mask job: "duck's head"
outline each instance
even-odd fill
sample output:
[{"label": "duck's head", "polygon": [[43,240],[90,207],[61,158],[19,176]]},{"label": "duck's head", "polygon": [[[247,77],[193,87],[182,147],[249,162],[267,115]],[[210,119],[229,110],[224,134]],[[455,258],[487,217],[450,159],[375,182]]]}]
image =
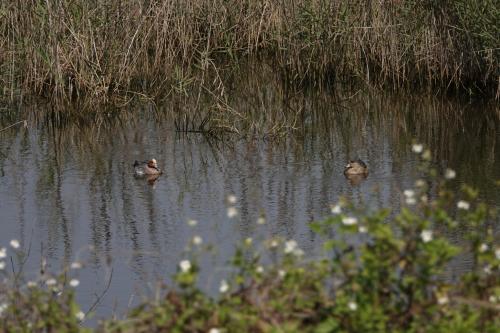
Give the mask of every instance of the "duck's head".
[{"label": "duck's head", "polygon": [[148,161],[148,167],[158,169],[157,164],[156,158],[155,160],[154,158]]},{"label": "duck's head", "polygon": [[355,167],[359,167],[359,165],[358,160],[350,160],[346,166],[345,165],[345,170],[347,170]]},{"label": "duck's head", "polygon": [[350,160],[348,164],[345,166],[344,173],[350,174],[354,174],[367,173],[368,171],[367,165],[360,159],[355,159],[357,160]]},{"label": "duck's head", "polygon": [[348,164],[347,163],[346,168],[355,167],[361,167],[366,168],[367,166],[365,162],[360,159],[355,159],[357,160],[350,160]]}]

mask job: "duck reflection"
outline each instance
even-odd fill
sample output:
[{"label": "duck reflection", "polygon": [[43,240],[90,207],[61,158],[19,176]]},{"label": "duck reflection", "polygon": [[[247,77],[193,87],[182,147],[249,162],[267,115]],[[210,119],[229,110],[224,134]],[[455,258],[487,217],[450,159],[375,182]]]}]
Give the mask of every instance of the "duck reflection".
[{"label": "duck reflection", "polygon": [[349,182],[351,185],[356,186],[358,185],[367,178],[368,174],[345,174],[345,176],[349,181]]},{"label": "duck reflection", "polygon": [[160,178],[160,175],[158,174],[154,175],[145,175],[141,176],[137,175],[134,175],[134,178],[138,180],[146,180],[148,184],[149,185],[154,186],[159,178]]},{"label": "duck reflection", "polygon": [[146,176],[147,183],[152,186],[154,187],[154,186],[159,178],[160,175],[158,174],[154,175],[150,175]]}]

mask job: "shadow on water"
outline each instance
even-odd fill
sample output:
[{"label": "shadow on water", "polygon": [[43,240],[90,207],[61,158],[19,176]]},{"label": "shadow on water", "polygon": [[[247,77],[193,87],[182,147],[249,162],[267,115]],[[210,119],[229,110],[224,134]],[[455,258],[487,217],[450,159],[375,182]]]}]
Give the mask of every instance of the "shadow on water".
[{"label": "shadow on water", "polygon": [[[135,296],[150,292],[154,281],[168,279],[182,258],[185,246],[194,234],[201,235],[206,243],[217,244],[215,262],[206,260],[201,263],[207,275],[203,282],[206,289],[213,289],[224,270],[223,265],[233,250],[234,244],[248,237],[256,239],[274,236],[297,239],[307,254],[314,255],[319,247],[319,239],[308,227],[308,223],[328,216],[331,205],[342,195],[369,206],[398,206],[404,189],[412,187],[419,174],[416,170],[417,158],[410,150],[413,138],[431,148],[436,167],[441,171],[448,167],[458,170],[457,187],[466,182],[478,188],[486,201],[498,206],[500,196],[490,182],[500,179],[499,126],[500,113],[495,107],[419,96],[373,95],[360,91],[310,92],[291,91],[275,77],[254,75],[248,80],[236,80],[229,86],[226,101],[230,108],[216,109],[208,101],[206,108],[200,107],[199,101],[171,99],[160,104],[98,113],[93,122],[54,120],[53,112],[39,105],[30,105],[20,113],[28,122],[28,128],[13,128],[0,132],[0,206],[2,230],[0,244],[7,244],[10,239],[17,238],[26,246],[31,241],[34,248],[40,247],[54,270],[80,256],[89,265],[81,273],[82,287],[77,296],[84,307],[94,303],[94,294],[105,286],[111,267],[114,271],[110,290],[97,309],[98,317],[122,310],[141,299]],[[221,132],[218,136],[178,132],[179,123],[207,118],[193,115],[194,111],[211,113],[209,125],[233,129],[233,133]],[[133,177],[133,161],[155,157],[165,174],[156,179],[137,179]],[[362,158],[369,166],[370,176],[346,179],[343,174],[344,163],[353,158]],[[19,112],[1,112],[0,129],[20,119]],[[227,216],[229,194],[236,194],[238,214],[234,219]],[[33,252],[24,271],[37,271],[41,255]],[[198,220],[198,225],[192,228],[185,223],[190,219]],[[267,223],[263,226],[256,223],[260,216],[266,216]],[[229,112],[222,120],[222,112]]]}]

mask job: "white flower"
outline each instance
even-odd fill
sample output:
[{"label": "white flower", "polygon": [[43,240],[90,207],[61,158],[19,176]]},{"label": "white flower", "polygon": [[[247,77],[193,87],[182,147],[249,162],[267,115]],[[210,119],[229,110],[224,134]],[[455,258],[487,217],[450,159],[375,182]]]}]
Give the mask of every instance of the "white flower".
[{"label": "white flower", "polygon": [[426,183],[423,179],[419,179],[415,181],[415,186],[420,188],[425,186],[426,184]]},{"label": "white flower", "polygon": [[227,201],[231,204],[235,204],[237,201],[237,197],[234,195],[228,195],[227,197]]},{"label": "white flower", "polygon": [[340,205],[338,204],[337,204],[331,207],[331,213],[334,214],[340,214],[342,210]]},{"label": "white flower", "polygon": [[250,246],[252,244],[253,240],[251,237],[247,237],[244,242],[246,246]]},{"label": "white flower", "polygon": [[76,313],[76,317],[79,321],[83,321],[85,317],[85,313],[81,311],[80,311]]},{"label": "white flower", "polygon": [[4,311],[8,308],[8,304],[7,303],[4,303],[0,304],[0,316],[2,315]]},{"label": "white flower", "polygon": [[272,241],[271,239],[270,246],[271,248],[275,248],[278,247],[279,243],[278,240],[274,239]]},{"label": "white flower", "polygon": [[414,197],[415,193],[414,190],[408,189],[407,190],[403,190],[405,191],[403,192],[405,196],[405,197],[410,198],[410,197]]},{"label": "white flower", "polygon": [[354,217],[343,217],[342,219],[342,223],[345,225],[353,225],[357,224],[357,219]]},{"label": "white flower", "polygon": [[444,305],[448,303],[449,301],[449,299],[447,295],[445,294],[443,295],[439,295],[437,298],[437,303],[440,305]]},{"label": "white flower", "polygon": [[81,282],[77,279],[71,279],[69,283],[71,287],[77,287],[80,283]]},{"label": "white flower", "polygon": [[264,270],[263,266],[259,266],[256,268],[256,272],[260,274],[261,274],[265,271]]},{"label": "white flower", "polygon": [[201,245],[203,242],[202,238],[199,236],[194,236],[192,240],[193,244],[196,245]]},{"label": "white flower", "polygon": [[198,221],[193,219],[189,219],[187,222],[188,225],[192,227],[196,226],[198,223]]},{"label": "white flower", "polygon": [[191,267],[192,267],[190,261],[188,260],[182,260],[179,264],[179,266],[182,272],[185,273],[189,271],[190,271]]},{"label": "white flower", "polygon": [[285,243],[284,253],[291,253],[295,251],[297,249],[298,245],[296,241],[294,240],[290,240]]},{"label": "white flower", "polygon": [[0,259],[2,259],[6,257],[6,255],[7,251],[5,247],[1,247],[3,248],[0,248]]},{"label": "white flower", "polygon": [[20,246],[20,244],[18,240],[14,239],[13,238],[10,242],[10,246],[15,249],[18,249]]},{"label": "white flower", "polygon": [[28,281],[26,285],[27,285],[28,288],[33,288],[37,286],[37,283],[33,281]]},{"label": "white flower", "polygon": [[368,231],[367,227],[365,226],[359,226],[358,231],[361,233],[367,233]]},{"label": "white flower", "polygon": [[52,286],[56,284],[58,282],[53,278],[51,278],[47,280],[46,283],[47,286]]},{"label": "white flower", "polygon": [[300,257],[304,255],[304,251],[302,249],[298,248],[296,248],[293,252],[293,253],[296,257]]},{"label": "white flower", "polygon": [[226,280],[222,280],[220,283],[219,289],[220,293],[226,293],[229,289],[229,285]]},{"label": "white flower", "polygon": [[5,269],[5,265],[6,265],[4,261],[0,261],[0,270],[1,270]]},{"label": "white flower", "polygon": [[489,248],[487,244],[484,243],[480,245],[479,250],[482,253],[486,252]]},{"label": "white flower", "polygon": [[450,180],[455,178],[456,177],[456,173],[453,169],[449,169],[449,168],[445,170],[445,178]]},{"label": "white flower", "polygon": [[428,201],[428,196],[424,194],[425,195],[420,196],[422,197],[420,198],[423,203],[427,203]]},{"label": "white flower", "polygon": [[420,154],[423,150],[423,145],[421,144],[413,144],[412,147],[412,151],[415,153]]},{"label": "white flower", "polygon": [[491,295],[490,297],[489,295],[489,302],[494,303],[495,303],[499,300],[498,299],[495,295]]},{"label": "white flower", "polygon": [[491,265],[486,265],[483,269],[484,273],[488,275],[492,273],[492,269]]},{"label": "white flower", "polygon": [[348,308],[352,311],[356,311],[358,307],[357,303],[353,301],[350,301],[348,304]]},{"label": "white flower", "polygon": [[77,262],[73,262],[70,266],[71,269],[80,269],[82,268],[82,264],[81,263],[76,261]]},{"label": "white flower", "polygon": [[406,197],[405,201],[407,205],[415,205],[416,203],[416,199],[413,197]]},{"label": "white flower", "polygon": [[432,240],[433,238],[433,234],[432,230],[423,230],[420,235],[423,242],[426,243]]},{"label": "white flower", "polygon": [[278,271],[278,275],[280,278],[284,278],[286,275],[286,271],[284,270],[280,270]]},{"label": "white flower", "polygon": [[259,217],[257,220],[257,224],[262,225],[266,223],[266,221],[264,217]]},{"label": "white flower", "polygon": [[209,333],[220,333],[221,331],[217,328],[211,328],[209,331]]},{"label": "white flower", "polygon": [[457,206],[459,209],[468,210],[469,210],[470,206],[470,205],[467,201],[461,200],[457,202]]},{"label": "white flower", "polygon": [[238,215],[238,211],[237,208],[233,207],[228,207],[227,210],[227,215],[229,218],[233,218],[237,216]]},{"label": "white flower", "polygon": [[500,248],[496,248],[495,251],[495,255],[497,260],[500,260]]}]

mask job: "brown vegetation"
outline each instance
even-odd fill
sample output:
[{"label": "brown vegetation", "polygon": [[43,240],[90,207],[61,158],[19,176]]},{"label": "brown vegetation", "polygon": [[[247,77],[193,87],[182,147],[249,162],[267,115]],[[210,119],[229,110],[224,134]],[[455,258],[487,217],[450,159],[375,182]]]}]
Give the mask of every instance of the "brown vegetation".
[{"label": "brown vegetation", "polygon": [[305,0],[261,1],[199,0],[193,1],[157,0],[29,1],[13,0],[0,3],[0,84],[3,97],[14,99],[23,95],[41,95],[63,101],[83,97],[93,101],[123,103],[133,96],[152,98],[174,92],[199,94],[208,92],[218,98],[224,95],[224,81],[219,73],[229,65],[238,65],[242,59],[259,59],[275,66],[288,81],[318,84],[327,81],[360,81],[393,88],[425,86],[445,91],[457,88],[500,97],[500,74],[498,41],[500,34],[500,11],[493,0],[474,2],[466,1],[347,1]]}]

